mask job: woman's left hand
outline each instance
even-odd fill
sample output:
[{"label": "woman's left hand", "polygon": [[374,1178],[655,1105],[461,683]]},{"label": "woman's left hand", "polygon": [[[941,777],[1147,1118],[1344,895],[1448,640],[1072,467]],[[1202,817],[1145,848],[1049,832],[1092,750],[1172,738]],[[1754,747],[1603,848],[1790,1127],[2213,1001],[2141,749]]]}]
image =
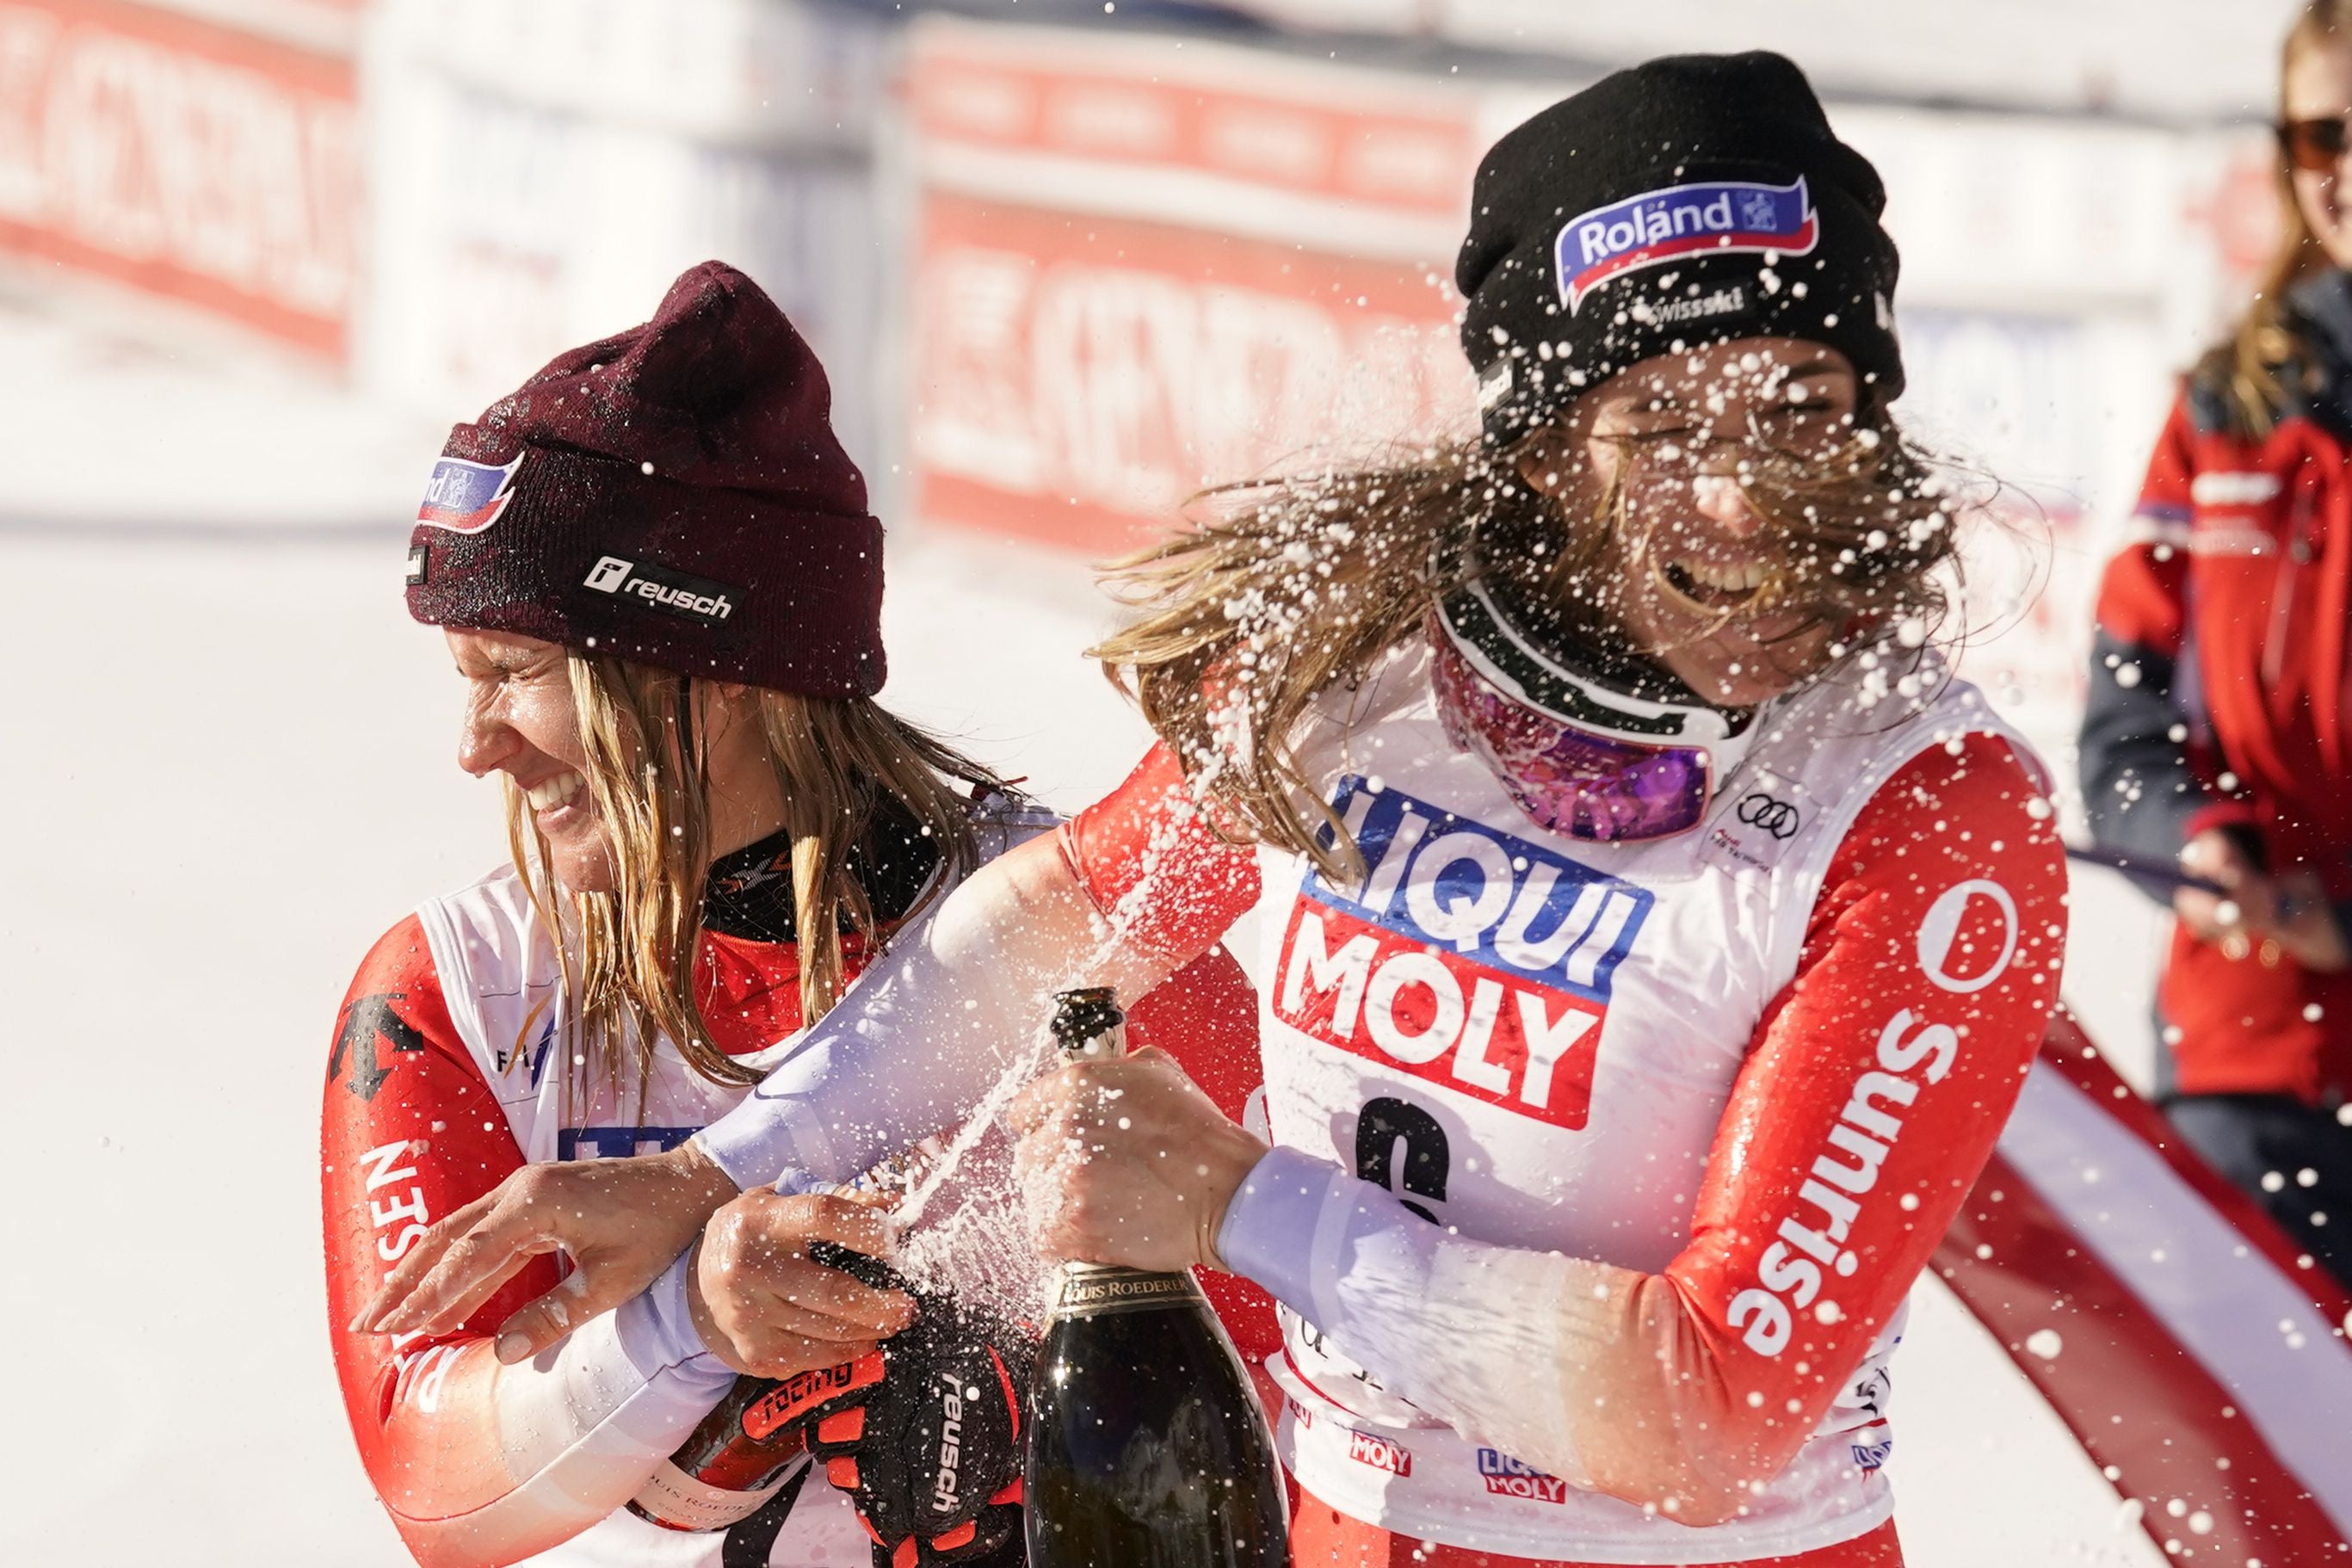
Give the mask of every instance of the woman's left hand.
[{"label": "woman's left hand", "polygon": [[915,1321],[916,1303],[901,1290],[871,1289],[848,1273],[815,1260],[811,1244],[824,1240],[871,1258],[883,1258],[891,1247],[888,1222],[879,1204],[858,1196],[785,1195],[756,1188],[719,1209],[702,1233],[688,1276],[687,1306],[706,1348],[738,1373],[778,1380],[857,1359]]},{"label": "woman's left hand", "polygon": [[1220,1265],[1214,1244],[1230,1199],[1267,1145],[1226,1118],[1168,1054],[1148,1047],[1122,1058],[1073,1062],[1029,1085],[1007,1112],[1016,1135],[1015,1164],[1039,1252],[1050,1259],[1106,1263],[1161,1271]]}]

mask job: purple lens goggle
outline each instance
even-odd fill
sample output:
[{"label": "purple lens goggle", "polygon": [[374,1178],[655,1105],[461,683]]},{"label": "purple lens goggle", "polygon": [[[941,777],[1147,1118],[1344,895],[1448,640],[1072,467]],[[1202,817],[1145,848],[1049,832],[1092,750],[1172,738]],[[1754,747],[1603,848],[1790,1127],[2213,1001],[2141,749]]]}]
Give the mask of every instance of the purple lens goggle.
[{"label": "purple lens goggle", "polygon": [[1487,763],[1522,810],[1541,826],[1578,840],[1607,842],[1651,840],[1687,832],[1703,822],[1713,789],[1743,758],[1755,728],[1752,712],[1732,714],[1706,705],[1655,702],[1622,692],[1564,666],[1510,627],[1475,584],[1447,596],[1435,616],[1433,683],[1441,719],[1451,741]]}]

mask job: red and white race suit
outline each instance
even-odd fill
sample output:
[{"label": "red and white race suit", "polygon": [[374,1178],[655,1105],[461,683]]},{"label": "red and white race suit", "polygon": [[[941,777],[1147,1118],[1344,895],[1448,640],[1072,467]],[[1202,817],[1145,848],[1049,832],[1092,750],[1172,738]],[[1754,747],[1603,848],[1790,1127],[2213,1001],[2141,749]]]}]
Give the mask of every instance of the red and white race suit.
[{"label": "red and white race suit", "polygon": [[[321,1160],[329,1320],[344,1400],[365,1468],[411,1552],[432,1568],[514,1563],[734,1567],[867,1564],[871,1543],[839,1491],[811,1479],[784,1509],[771,1508],[724,1531],[689,1535],[658,1529],[623,1508],[734,1381],[655,1291],[578,1329],[560,1347],[520,1366],[500,1366],[488,1337],[508,1313],[557,1281],[553,1259],[536,1259],[452,1336],[394,1342],[343,1327],[383,1277],[435,1221],[488,1191],[526,1162],[622,1156],[672,1147],[741,1099],[745,1089],[702,1080],[662,1038],[642,1098],[571,1063],[558,955],[510,868],[425,906],[393,928],[363,961],[340,1012],[325,1088]],[[1208,954],[1138,1005],[1137,1016],[1237,1116],[1255,1077],[1254,1014],[1245,977],[1222,949]],[[704,932],[696,970],[701,1012],[722,1050],[757,1064],[801,1027],[794,945]],[[1262,1358],[1276,1342],[1265,1296],[1226,1279],[1211,1287],[1238,1342]],[[1043,814],[1000,814],[982,826],[983,848],[992,854],[1052,826]]]},{"label": "red and white race suit", "polygon": [[[1207,828],[1165,747],[1063,834],[1065,856],[1097,906],[1131,915],[1146,869],[1187,898],[1151,896],[1132,936],[1174,956],[1198,952],[1252,906],[1260,914],[1263,1047],[1274,1152],[1236,1197],[1221,1240],[1227,1260],[1285,1302],[1283,1454],[1307,1493],[1402,1537],[1517,1557],[1583,1563],[1746,1563],[1858,1543],[1890,1518],[1887,1359],[1902,1331],[1904,1297],[1974,1181],[2018,1092],[2056,996],[2065,920],[2063,859],[2037,763],[1966,684],[1849,668],[1782,700],[1697,831],[1644,844],[1575,842],[1533,825],[1484,764],[1447,742],[1417,644],[1326,703],[1300,761],[1365,853],[1366,879],[1341,886],[1287,852],[1238,850]],[[1458,1260],[1582,1260],[1598,1302],[1358,1299],[1348,1256],[1379,1206]],[[1607,1490],[1546,1473],[1488,1436],[1516,1399],[1560,1401],[1570,1447]],[[1724,1520],[1697,1525],[1621,1498],[1671,1494],[1677,1465],[1752,1479],[1752,1495]],[[1528,1338],[1476,1328],[1559,1313],[1571,1374],[1522,1359]],[[1755,1474],[1758,1453],[1790,1454],[1783,1468]]]}]

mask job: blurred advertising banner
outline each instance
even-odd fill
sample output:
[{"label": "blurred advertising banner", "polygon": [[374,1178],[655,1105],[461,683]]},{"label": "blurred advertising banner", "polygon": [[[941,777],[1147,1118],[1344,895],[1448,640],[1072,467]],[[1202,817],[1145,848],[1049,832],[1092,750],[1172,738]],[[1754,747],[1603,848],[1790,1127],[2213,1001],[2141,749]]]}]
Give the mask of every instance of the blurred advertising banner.
[{"label": "blurred advertising banner", "polygon": [[236,322],[308,353],[340,361],[346,349],[352,308],[359,187],[353,62],[331,28],[310,28],[301,40],[222,25],[175,10],[106,0],[0,0],[0,251],[121,285]]},{"label": "blurred advertising banner", "polygon": [[1474,99],[1441,80],[1369,71],[1223,44],[927,21],[915,27],[908,72],[917,208],[908,282],[912,328],[908,443],[922,516],[1109,555],[1168,527],[1184,498],[1202,487],[1301,466],[1339,431],[1365,445],[1422,439],[1469,418],[1470,382],[1454,339],[1450,268],[1481,140]]},{"label": "blurred advertising banner", "polygon": [[[913,221],[907,249],[905,448],[921,515],[1107,554],[1168,526],[1192,490],[1453,427],[1467,410],[1448,275],[1477,157],[1493,138],[1578,83],[1353,68],[1281,46],[929,20],[912,28],[907,77]],[[2046,712],[2052,735],[2072,723],[2079,635],[2110,521],[2126,509],[2178,370],[2213,325],[2251,251],[2242,153],[2230,137],[2082,118],[1833,103],[1832,117],[1886,172],[1890,226],[1906,258],[1902,318],[1915,363],[1902,413],[1939,446],[2011,483],[2017,528],[1992,542],[1970,584],[1970,626],[2001,658],[1985,678]]]},{"label": "blurred advertising banner", "polygon": [[1962,620],[1948,626],[1963,648],[1962,668],[2054,760],[2070,753],[2085,689],[2089,636],[2097,581],[2134,500],[2179,374],[2243,300],[2253,259],[2269,248],[2265,183],[2246,180],[2247,138],[2230,132],[2173,130],[2082,116],[2040,116],[1831,103],[1832,122],[1878,165],[1889,194],[1885,222],[1903,253],[1899,318],[1909,384],[1895,410],[1907,431],[1959,465],[1971,489],[1989,478],[2002,487],[1990,516],[1967,531]]},{"label": "blurred advertising banner", "polygon": [[1962,668],[2009,715],[2053,754],[2068,745],[2086,692],[2085,649],[2102,549],[2096,518],[2087,511],[2081,474],[2096,443],[2095,414],[2100,379],[2101,323],[2073,315],[1905,308],[1901,321],[1911,387],[1900,407],[1908,431],[1957,466],[1963,491],[1990,494],[1991,503],[1964,533],[1961,595],[1945,631],[1962,647]]},{"label": "blurred advertising banner", "polygon": [[2267,105],[2275,89],[2277,50],[2301,0],[1973,0],[1962,5],[1887,5],[1881,0],[1806,0],[1801,5],[1759,5],[1751,0],[1676,0],[1671,5],[1591,5],[1552,0],[1222,0],[1221,5],[1286,28],[1410,37],[1515,58],[1535,55],[1616,65],[1669,54],[1770,48],[1800,61],[1822,94],[1987,104],[2074,113],[2120,113],[2153,122],[2183,125],[2234,121]]},{"label": "blurred advertising banner", "polygon": [[736,264],[766,288],[817,351],[834,382],[836,430],[860,464],[882,468],[877,339],[887,261],[877,224],[870,147],[882,100],[887,32],[880,21],[783,0],[602,0],[572,7],[559,28],[538,0],[383,0],[370,40],[370,96],[374,123],[400,128],[368,150],[375,216],[362,373],[370,384],[452,419],[469,416],[562,350],[646,319],[678,272],[710,258]]}]

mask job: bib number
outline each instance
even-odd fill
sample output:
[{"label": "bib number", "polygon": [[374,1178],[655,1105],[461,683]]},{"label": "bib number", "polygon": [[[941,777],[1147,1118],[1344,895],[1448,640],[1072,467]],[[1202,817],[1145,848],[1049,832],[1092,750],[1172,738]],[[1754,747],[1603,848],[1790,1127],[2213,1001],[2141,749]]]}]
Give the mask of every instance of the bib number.
[{"label": "bib number", "polygon": [[1409,1208],[1430,1223],[1438,1223],[1433,1211],[1415,1197],[1442,1204],[1445,1197],[1450,1162],[1450,1144],[1444,1127],[1426,1110],[1393,1097],[1378,1097],[1366,1103],[1360,1116],[1355,1148],[1355,1175],[1393,1193]]}]

